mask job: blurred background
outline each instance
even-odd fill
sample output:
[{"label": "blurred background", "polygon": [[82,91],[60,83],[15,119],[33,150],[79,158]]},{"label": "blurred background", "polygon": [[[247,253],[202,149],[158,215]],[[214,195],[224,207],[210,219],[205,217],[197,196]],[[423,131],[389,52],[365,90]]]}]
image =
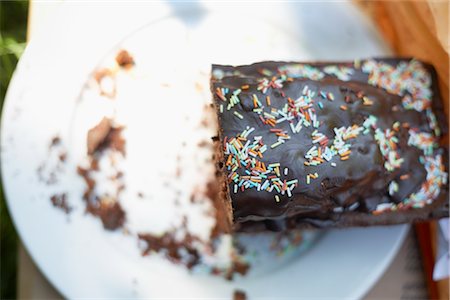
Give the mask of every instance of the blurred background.
[{"label": "blurred background", "polygon": [[[0,1],[0,113],[2,109],[7,87],[19,58],[25,48],[28,10],[28,1]],[[0,299],[9,299],[17,297],[16,296],[17,261],[18,238],[10,217],[6,208],[2,185],[0,183],[0,236],[1,240],[0,245],[0,265],[1,269],[0,280]]]}]

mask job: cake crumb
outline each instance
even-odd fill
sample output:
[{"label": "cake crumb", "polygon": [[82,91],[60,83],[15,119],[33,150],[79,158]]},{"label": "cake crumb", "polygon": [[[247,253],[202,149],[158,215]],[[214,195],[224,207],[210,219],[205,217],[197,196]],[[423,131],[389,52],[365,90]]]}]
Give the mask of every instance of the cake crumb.
[{"label": "cake crumb", "polygon": [[37,174],[39,181],[46,183],[48,185],[53,185],[58,183],[60,175],[64,172],[65,166],[65,162],[67,158],[67,151],[66,151],[61,138],[56,134],[49,142],[47,158],[38,166],[37,170]]},{"label": "cake crumb", "polygon": [[61,142],[61,138],[58,136],[54,136],[51,141],[50,145],[50,149],[51,148],[60,144]]},{"label": "cake crumb", "polygon": [[104,149],[109,148],[121,152],[125,157],[125,141],[121,134],[123,127],[114,127],[111,119],[103,118],[97,125],[88,131],[87,140],[87,151],[89,155],[93,155],[97,152],[99,152]]},{"label": "cake crumb", "polygon": [[133,58],[128,51],[124,50],[121,50],[116,56],[116,61],[119,66],[123,68],[128,69],[134,66],[135,64],[135,62]]},{"label": "cake crumb", "polygon": [[233,300],[246,300],[247,298],[246,293],[244,291],[240,290],[235,290],[233,296]]},{"label": "cake crumb", "polygon": [[138,236],[139,240],[143,243],[142,255],[145,256],[149,255],[153,252],[160,253],[158,252],[164,253],[165,257],[174,263],[185,265],[189,270],[200,263],[200,254],[194,245],[201,242],[197,237],[187,233],[181,240],[176,236],[180,234],[175,228],[174,230],[166,232],[161,236],[158,236],[147,233],[139,233]]},{"label": "cake crumb", "polygon": [[94,79],[97,83],[100,91],[100,95],[107,97],[111,99],[115,98],[116,92],[116,85],[115,76],[113,72],[109,69],[105,68],[96,71],[93,76]]},{"label": "cake crumb", "polygon": [[115,230],[122,227],[125,222],[126,217],[125,212],[121,206],[115,198],[111,201],[102,201],[98,204],[88,204],[87,211],[97,216],[101,219],[103,225],[106,230]]},{"label": "cake crumb", "polygon": [[68,214],[72,211],[72,207],[68,205],[66,197],[67,197],[66,193],[61,193],[63,194],[56,194],[52,196],[51,197],[50,199],[53,205],[54,206],[61,209],[62,210],[67,214]]}]

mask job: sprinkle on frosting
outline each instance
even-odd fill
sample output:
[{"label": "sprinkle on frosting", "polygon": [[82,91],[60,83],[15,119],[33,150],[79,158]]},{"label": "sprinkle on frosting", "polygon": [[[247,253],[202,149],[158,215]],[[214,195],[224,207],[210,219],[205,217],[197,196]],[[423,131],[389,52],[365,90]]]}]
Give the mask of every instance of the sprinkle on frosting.
[{"label": "sprinkle on frosting", "polygon": [[362,67],[363,72],[369,73],[368,83],[385,89],[389,92],[403,97],[402,101],[405,108],[420,111],[430,107],[432,94],[431,89],[431,79],[430,75],[425,68],[422,63],[416,60],[412,60],[408,62],[402,61],[396,67],[384,62],[372,60],[367,60]]},{"label": "sprinkle on frosting", "polygon": [[274,76],[271,80],[267,79],[268,78],[263,78],[258,84],[257,90],[263,92],[261,93],[265,94],[269,88],[279,89],[283,87],[283,80],[282,78],[278,78]]},{"label": "sprinkle on frosting", "polygon": [[425,156],[421,157],[423,161],[424,166],[427,172],[426,181],[422,184],[421,189],[417,192],[411,194],[408,198],[403,201],[406,205],[412,205],[412,207],[417,208],[423,207],[425,204],[429,204],[435,199],[439,196],[440,190],[443,185],[447,184],[448,175],[445,171],[442,155],[438,155],[434,156]]},{"label": "sprinkle on frosting", "polygon": [[391,196],[393,196],[395,192],[397,192],[399,188],[398,184],[394,181],[392,181],[389,185],[388,189],[390,197]]},{"label": "sprinkle on frosting", "polygon": [[[256,129],[247,127],[243,132],[228,140],[227,136],[224,140],[224,151],[226,159],[226,167],[229,172],[228,179],[230,183],[234,182],[233,189],[234,194],[247,189],[255,189],[259,191],[274,192],[278,194],[275,197],[276,201],[279,202],[279,195],[286,195],[291,198],[293,189],[297,186],[299,180],[295,179],[286,180],[281,177],[281,167],[280,163],[272,163],[267,165],[262,161],[263,157],[263,153],[268,149],[259,135],[250,140],[249,135]],[[288,174],[288,168],[284,168],[283,174]]]},{"label": "sprinkle on frosting", "polygon": [[429,123],[430,128],[434,131],[434,133],[437,137],[441,135],[441,132],[437,122],[436,116],[435,115],[431,109],[427,109],[426,111],[426,115]]},{"label": "sprinkle on frosting", "polygon": [[319,80],[324,78],[325,74],[318,68],[305,64],[289,64],[282,66],[278,69],[280,73],[286,74],[288,76],[294,78],[305,78],[315,80]]},{"label": "sprinkle on frosting", "polygon": [[[445,171],[445,169],[442,156],[439,154],[435,156],[422,156],[421,159],[427,172],[426,179],[419,191],[415,192],[398,204],[392,203],[387,203],[379,204],[373,212],[373,214],[378,214],[387,211],[392,211],[400,209],[421,208],[430,203],[439,196],[441,188],[443,185],[447,184],[448,179],[448,175]],[[391,186],[389,186],[389,192],[391,192]]]},{"label": "sprinkle on frosting", "polygon": [[[299,133],[303,127],[310,127],[319,128],[320,123],[317,117],[316,110],[314,107],[314,99],[315,93],[306,86],[305,86],[300,97],[295,100],[291,98],[287,97],[287,103],[280,109],[273,108],[268,111],[264,109],[259,101],[260,108],[253,109],[253,112],[257,113],[262,122],[271,126],[274,127],[278,124],[285,122],[288,122],[292,133]],[[265,102],[270,103],[270,98],[267,98]],[[290,138],[285,131],[286,139]],[[284,142],[281,140],[280,144]]]},{"label": "sprinkle on frosting", "polygon": [[364,129],[363,134],[367,135],[370,131],[370,129],[376,129],[376,127],[377,117],[371,115],[364,121],[363,125]]},{"label": "sprinkle on frosting", "polygon": [[232,112],[234,113],[234,115],[240,119],[241,119],[245,118],[238,112],[236,111]]},{"label": "sprinkle on frosting", "polygon": [[433,152],[434,148],[437,148],[438,146],[435,140],[435,137],[429,133],[423,132],[416,132],[416,130],[411,129],[410,128],[409,133],[408,145],[414,146],[423,151],[425,155],[431,155]]},{"label": "sprinkle on frosting", "polygon": [[354,126],[346,127],[334,128],[335,137],[332,141],[332,146],[328,146],[329,139],[324,134],[314,130],[311,135],[313,146],[309,149],[305,155],[306,161],[303,163],[307,166],[316,166],[326,162],[330,162],[334,156],[338,155],[342,161],[348,160],[351,153],[351,144],[346,141],[357,137],[364,128],[357,125],[352,125]]},{"label": "sprinkle on frosting", "polygon": [[388,128],[383,131],[377,127],[374,137],[378,144],[381,153],[385,159],[384,167],[389,171],[393,171],[395,169],[400,167],[404,160],[405,159],[401,158],[397,150],[398,139],[392,130]]},{"label": "sprinkle on frosting", "polygon": [[329,65],[331,66],[327,66],[322,70],[329,75],[332,75],[343,81],[348,81],[351,79],[351,75],[353,75],[354,71],[352,68],[350,68],[343,66]]},{"label": "sprinkle on frosting", "polygon": [[431,76],[422,63],[416,60],[404,61],[395,66],[382,62],[377,62],[373,60],[367,60],[362,67],[363,72],[369,73],[369,77],[368,82],[372,85],[386,89],[389,92],[398,95],[402,97],[402,104],[405,109],[413,109],[420,112],[425,110],[426,112],[430,128],[435,132],[436,136],[440,136],[440,130],[433,112],[431,109],[432,94],[431,83]]}]

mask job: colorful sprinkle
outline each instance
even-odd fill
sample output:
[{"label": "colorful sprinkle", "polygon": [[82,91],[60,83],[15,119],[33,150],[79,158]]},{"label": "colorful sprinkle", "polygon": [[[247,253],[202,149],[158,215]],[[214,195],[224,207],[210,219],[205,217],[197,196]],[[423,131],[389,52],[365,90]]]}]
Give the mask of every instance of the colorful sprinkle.
[{"label": "colorful sprinkle", "polygon": [[244,118],[239,112],[235,111],[234,110],[233,114],[240,119],[243,119]]},{"label": "colorful sprinkle", "polygon": [[385,159],[384,167],[389,171],[393,171],[395,169],[400,167],[404,160],[404,159],[400,157],[399,153],[397,151],[397,146],[398,140],[393,131],[389,129],[383,131],[377,127],[374,137],[378,144],[381,153]]},{"label": "colorful sprinkle", "polygon": [[391,196],[393,196],[395,192],[397,192],[399,188],[398,184],[394,181],[392,181],[389,185],[388,189],[390,197]]},{"label": "colorful sprinkle", "polygon": [[366,96],[363,96],[363,105],[369,106],[373,105],[373,101]]},{"label": "colorful sprinkle", "polygon": [[368,60],[363,63],[362,71],[369,74],[368,83],[385,89],[389,92],[403,97],[402,101],[403,105],[406,109],[413,109],[420,111],[430,107],[432,94],[431,87],[431,76],[423,65],[423,64],[416,60],[412,60],[408,62],[403,61],[398,64],[399,65],[393,66],[387,63],[373,60]]},{"label": "colorful sprinkle", "polygon": [[320,71],[320,69],[311,66],[306,64],[289,64],[282,66],[279,68],[279,72],[293,78],[306,78],[314,80],[318,80],[322,79],[325,75],[324,73]]},{"label": "colorful sprinkle", "polygon": [[410,128],[409,133],[408,145],[414,146],[423,151],[425,155],[430,155],[433,153],[434,149],[438,147],[438,145],[435,137],[429,133],[423,132],[416,132],[415,130],[411,129]]},{"label": "colorful sprinkle", "polygon": [[400,180],[406,180],[410,178],[410,174],[404,174],[400,176]]},{"label": "colorful sprinkle", "polygon": [[349,81],[354,72],[355,71],[351,68],[350,68],[343,66],[329,65],[331,66],[327,66],[323,69],[325,73],[327,73],[329,75],[333,75],[339,79],[345,81]]},{"label": "colorful sprinkle", "polygon": [[327,94],[327,99],[331,101],[335,101],[333,100],[335,99],[333,94],[330,92],[328,93]]}]

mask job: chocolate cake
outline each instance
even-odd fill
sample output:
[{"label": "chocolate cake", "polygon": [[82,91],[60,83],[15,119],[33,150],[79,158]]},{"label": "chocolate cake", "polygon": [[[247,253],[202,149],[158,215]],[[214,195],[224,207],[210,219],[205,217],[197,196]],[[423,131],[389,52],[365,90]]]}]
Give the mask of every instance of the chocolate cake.
[{"label": "chocolate cake", "polygon": [[219,134],[223,157],[218,163],[228,190],[226,201],[232,203],[235,230],[282,230],[291,228],[361,226],[395,224],[448,216],[448,171],[447,146],[442,147],[442,137],[447,134],[446,120],[437,84],[436,73],[432,66],[414,59],[370,59],[353,62],[327,63],[263,62],[245,66],[213,65],[211,87],[219,122]]}]

